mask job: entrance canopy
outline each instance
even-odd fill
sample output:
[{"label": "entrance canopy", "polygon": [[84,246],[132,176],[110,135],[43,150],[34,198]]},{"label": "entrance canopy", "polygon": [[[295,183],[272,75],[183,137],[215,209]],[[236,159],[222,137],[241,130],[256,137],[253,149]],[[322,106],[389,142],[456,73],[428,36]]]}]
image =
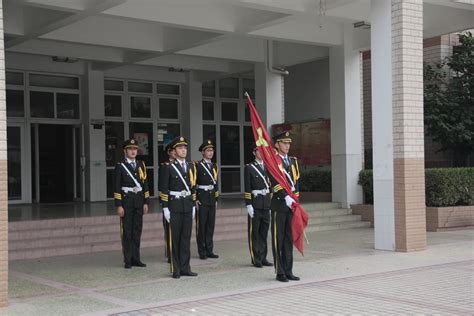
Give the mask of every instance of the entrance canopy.
[{"label": "entrance canopy", "polygon": [[[4,29],[8,68],[8,53],[22,53],[73,58],[92,61],[94,69],[103,70],[129,65],[140,65],[199,71],[197,77],[205,80],[219,76],[252,71],[254,62],[265,62],[267,40],[273,40],[273,65],[286,67],[308,61],[328,57],[328,47],[343,45],[343,25],[361,22],[354,33],[361,50],[370,48],[370,0],[277,0],[79,0],[4,0]],[[472,27],[472,1],[457,1],[425,0],[423,34],[425,38],[462,30]]]}]

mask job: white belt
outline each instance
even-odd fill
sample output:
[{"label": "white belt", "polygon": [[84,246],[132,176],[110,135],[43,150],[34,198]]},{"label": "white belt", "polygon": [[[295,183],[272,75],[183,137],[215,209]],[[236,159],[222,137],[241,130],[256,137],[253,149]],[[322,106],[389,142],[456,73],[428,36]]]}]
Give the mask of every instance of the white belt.
[{"label": "white belt", "polygon": [[197,189],[200,189],[206,191],[210,191],[214,189],[214,185],[197,185]]},{"label": "white belt", "polygon": [[173,196],[177,198],[183,198],[191,195],[191,192],[184,190],[182,191],[169,191],[169,195]]},{"label": "white belt", "polygon": [[270,193],[269,189],[265,189],[261,190],[252,190],[252,194],[255,196],[262,195],[266,195]]},{"label": "white belt", "polygon": [[132,192],[136,194],[137,193],[142,191],[142,188],[140,187],[122,187],[121,190],[126,193]]}]

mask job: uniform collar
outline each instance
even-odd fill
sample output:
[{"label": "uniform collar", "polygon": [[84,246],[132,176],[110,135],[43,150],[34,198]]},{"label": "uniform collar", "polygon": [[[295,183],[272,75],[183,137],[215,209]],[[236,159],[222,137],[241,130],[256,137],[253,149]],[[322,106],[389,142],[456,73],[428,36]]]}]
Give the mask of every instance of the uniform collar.
[{"label": "uniform collar", "polygon": [[128,164],[132,164],[130,163],[135,162],[136,164],[137,160],[136,159],[132,160],[127,157],[126,156],[126,161]]}]

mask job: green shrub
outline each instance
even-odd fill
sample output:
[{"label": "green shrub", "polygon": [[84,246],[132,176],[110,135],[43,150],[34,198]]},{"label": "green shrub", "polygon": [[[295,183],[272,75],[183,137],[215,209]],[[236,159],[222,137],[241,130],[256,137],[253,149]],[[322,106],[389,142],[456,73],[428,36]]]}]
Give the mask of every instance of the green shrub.
[{"label": "green shrub", "polygon": [[300,191],[305,192],[332,192],[331,171],[329,170],[311,169],[313,170],[306,170],[301,172],[300,182],[301,188],[300,186]]},{"label": "green shrub", "polygon": [[[433,207],[453,206],[464,205],[474,205],[474,168],[434,168],[425,170],[425,187],[426,205]],[[373,183],[372,170],[362,170],[359,174],[359,184],[362,185],[366,204],[373,204]]]}]

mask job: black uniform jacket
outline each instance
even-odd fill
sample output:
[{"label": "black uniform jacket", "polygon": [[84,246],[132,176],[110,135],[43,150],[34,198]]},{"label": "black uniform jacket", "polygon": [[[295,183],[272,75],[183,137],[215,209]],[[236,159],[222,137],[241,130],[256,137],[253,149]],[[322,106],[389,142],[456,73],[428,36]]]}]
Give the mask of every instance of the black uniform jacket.
[{"label": "black uniform jacket", "polygon": [[[182,168],[178,160],[162,166],[163,169],[161,173],[160,186],[161,201],[164,208],[168,207],[173,212],[187,212],[192,211],[192,207],[196,199],[195,187],[196,183],[196,168],[194,163],[186,162],[186,173]],[[180,197],[176,197],[170,194],[170,191],[180,192],[190,190],[192,195],[184,198]],[[185,181],[186,185],[182,182]]]},{"label": "black uniform jacket", "polygon": [[245,189],[244,196],[246,205],[252,205],[254,209],[270,209],[271,193],[264,195],[260,195],[254,196],[251,191],[258,190],[269,189],[270,193],[272,189],[268,175],[265,167],[265,171],[261,167],[256,161],[249,163],[245,167],[244,178],[245,182],[244,189]]},{"label": "black uniform jacket", "polygon": [[[286,206],[285,198],[288,194],[274,178],[270,177],[271,184],[274,191],[271,204],[271,209],[275,211],[285,211],[289,212],[292,210]],[[299,196],[299,188],[300,184],[299,181],[300,175],[298,163],[296,157],[290,157],[290,164],[286,165],[282,159],[282,165],[286,172],[286,177],[289,184],[294,186],[294,192],[296,196]]]},{"label": "black uniform jacket", "polygon": [[212,162],[210,170],[205,160],[203,160],[195,162],[196,169],[197,173],[197,185],[214,185],[214,189],[210,191],[201,190],[197,187],[197,198],[199,202],[203,205],[214,205],[218,199],[219,195],[218,186],[218,165]]},{"label": "black uniform jacket", "polygon": [[[136,167],[134,170],[125,158],[123,161],[116,164],[115,171],[114,196],[115,206],[123,206],[124,200],[127,194],[131,196],[143,198],[143,203],[147,203],[150,195],[149,190],[146,167],[143,161],[136,160]],[[133,193],[126,193],[122,191],[122,187],[130,187],[132,188],[137,186],[134,180],[124,168],[122,164],[129,170],[132,175],[138,182],[142,186],[142,191],[137,194]]]}]

